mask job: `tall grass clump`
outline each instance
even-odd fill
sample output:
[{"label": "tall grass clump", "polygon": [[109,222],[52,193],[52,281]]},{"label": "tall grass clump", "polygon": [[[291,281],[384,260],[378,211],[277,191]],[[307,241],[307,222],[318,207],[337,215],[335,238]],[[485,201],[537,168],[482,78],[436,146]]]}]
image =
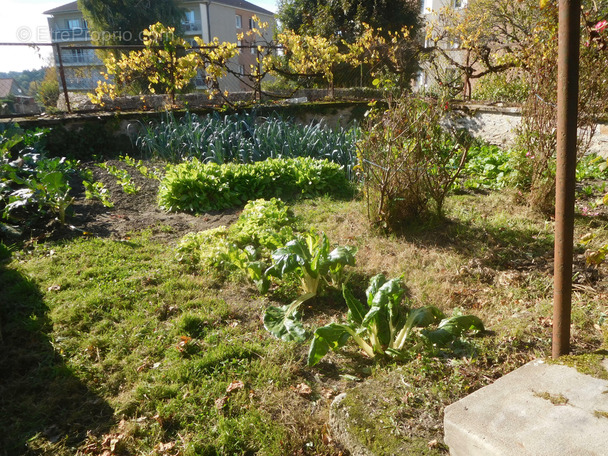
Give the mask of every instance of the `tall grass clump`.
[{"label": "tall grass clump", "polygon": [[160,123],[151,122],[142,126],[134,142],[147,157],[159,158],[174,163],[190,160],[195,158],[203,162],[221,164],[233,162],[240,163],[249,163],[261,161],[271,158],[285,158],[308,157],[328,160],[343,166],[349,176],[356,161],[355,145],[358,134],[358,128],[346,129],[342,128],[332,129],[319,122],[312,122],[304,126],[274,115],[265,119],[249,113],[222,115],[215,113],[201,117],[188,113],[179,120],[172,113],[167,113]]}]

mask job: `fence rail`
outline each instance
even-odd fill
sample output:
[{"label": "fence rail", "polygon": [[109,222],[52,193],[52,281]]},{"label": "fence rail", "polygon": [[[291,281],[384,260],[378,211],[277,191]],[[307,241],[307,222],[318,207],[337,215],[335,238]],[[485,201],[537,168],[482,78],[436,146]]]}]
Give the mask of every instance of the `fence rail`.
[{"label": "fence rail", "polygon": [[[126,52],[143,49],[144,45],[111,45],[99,46],[88,43],[80,44],[70,38],[88,36],[88,29],[54,30],[53,34],[61,34],[67,40],[50,43],[0,43],[0,54],[5,47],[26,46],[37,48],[50,48],[53,52],[53,61],[56,66],[61,97],[64,101],[60,104],[69,112],[76,110],[90,110],[95,108],[89,104],[85,94],[94,90],[100,81],[107,81],[103,75],[106,69],[102,61],[98,55],[98,51],[115,51]],[[230,75],[220,81],[222,91],[248,93],[251,100],[260,99],[262,95],[261,78],[255,78],[250,68],[259,66],[256,61],[262,56],[259,48],[248,43],[237,46],[240,50],[240,56],[225,64]],[[369,79],[368,71],[364,72],[357,68],[343,78],[351,81],[350,87],[363,86],[364,79]],[[199,72],[190,85],[190,89],[195,93],[208,89],[205,75]],[[202,52],[217,49],[217,46],[192,46],[192,51]],[[269,48],[274,52],[280,52],[280,46],[262,46],[262,51]],[[324,82],[320,78],[313,83],[315,87],[323,86]],[[189,24],[190,31],[195,31],[197,26],[195,21]],[[73,106],[73,101],[86,107]],[[247,95],[239,95],[241,101]],[[283,93],[282,97],[290,96]]]}]

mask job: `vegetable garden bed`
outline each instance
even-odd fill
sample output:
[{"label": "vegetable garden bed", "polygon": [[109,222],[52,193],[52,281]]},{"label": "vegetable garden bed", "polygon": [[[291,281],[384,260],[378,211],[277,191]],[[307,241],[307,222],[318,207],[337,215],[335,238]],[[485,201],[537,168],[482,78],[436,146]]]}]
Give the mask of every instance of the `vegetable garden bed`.
[{"label": "vegetable garden bed", "polygon": [[[0,263],[0,318],[2,341],[0,359],[0,446],[9,454],[136,454],[183,455],[199,454],[338,455],[346,453],[328,427],[329,405],[338,394],[370,382],[401,393],[398,397],[378,396],[360,418],[371,431],[363,432],[371,447],[390,455],[390,447],[382,445],[384,432],[412,444],[412,454],[448,454],[442,442],[442,408],[534,358],[550,353],[553,226],[518,202],[517,191],[500,186],[500,192],[472,187],[446,198],[445,218],[410,227],[403,234],[389,237],[370,228],[363,200],[323,197],[242,208],[198,214],[168,213],[157,208],[158,175],[165,163],[124,159],[84,165],[114,206],[84,198],[87,189],[72,181],[74,201],[66,225],[47,237],[47,225],[35,227],[21,244],[15,238],[11,256]],[[370,341],[367,354],[341,334],[323,340],[330,346],[308,358],[314,330],[335,324],[364,326],[363,308],[377,296],[406,296],[408,308],[390,315],[401,318],[423,307],[436,316],[476,315],[487,329],[476,335],[466,332],[442,346],[424,343],[425,334],[413,324],[394,357],[381,341]],[[604,245],[606,215],[590,202],[600,194],[602,181],[581,188],[577,236],[573,316],[573,346],[576,353],[589,353],[605,347],[608,282],[605,264],[587,266],[584,247]],[[302,297],[302,278],[308,287],[317,279],[315,293],[296,305],[303,342],[278,340],[264,326],[268,309],[282,309],[285,326],[285,307]],[[365,294],[371,279],[379,273],[400,283],[394,292]],[[257,261],[276,266],[261,294],[255,282]],[[495,165],[486,150],[474,153],[476,166]],[[312,265],[316,258],[327,258],[326,266]],[[594,237],[583,238],[592,229]]]}]

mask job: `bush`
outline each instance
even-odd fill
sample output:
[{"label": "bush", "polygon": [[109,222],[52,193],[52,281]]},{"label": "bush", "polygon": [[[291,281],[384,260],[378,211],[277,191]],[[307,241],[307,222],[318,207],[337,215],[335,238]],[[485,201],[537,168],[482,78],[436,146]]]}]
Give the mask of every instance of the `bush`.
[{"label": "bush", "polygon": [[450,131],[439,124],[447,106],[439,106],[416,99],[404,98],[387,110],[372,117],[363,138],[358,145],[359,162],[365,183],[369,217],[374,224],[386,230],[395,230],[412,219],[420,218],[433,213],[441,215],[445,197],[464,166],[470,141],[469,135],[459,131]]},{"label": "bush", "polygon": [[159,206],[167,211],[182,211],[194,213],[201,213],[241,206],[248,201],[260,198],[270,198],[274,197],[289,198],[298,196],[305,197],[314,197],[322,195],[345,196],[350,192],[350,185],[341,167],[326,160],[317,160],[309,158],[298,158],[294,159],[272,159],[251,164],[227,164],[203,163],[197,160],[168,167],[159,189]]},{"label": "bush", "polygon": [[529,85],[521,75],[500,73],[491,73],[482,77],[474,88],[472,95],[474,99],[479,100],[497,102],[518,103],[522,103],[526,100],[530,90]]}]

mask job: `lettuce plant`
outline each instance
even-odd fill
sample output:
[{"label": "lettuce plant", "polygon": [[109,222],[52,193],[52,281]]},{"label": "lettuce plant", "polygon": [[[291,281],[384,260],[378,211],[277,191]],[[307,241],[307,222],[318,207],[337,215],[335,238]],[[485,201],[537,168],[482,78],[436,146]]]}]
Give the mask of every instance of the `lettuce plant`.
[{"label": "lettuce plant", "polygon": [[484,330],[483,324],[477,316],[467,315],[447,318],[438,308],[431,306],[412,309],[404,303],[405,292],[399,279],[388,280],[381,274],[373,277],[366,292],[367,300],[365,305],[354,297],[347,287],[343,285],[343,294],[349,310],[346,323],[332,323],[316,330],[309,351],[308,362],[310,366],[317,364],[330,349],[337,350],[345,345],[351,337],[370,358],[380,355],[400,356],[403,352],[406,343],[416,328],[427,328],[436,325],[436,329],[424,329],[418,333],[423,341],[432,346],[439,347],[444,346],[467,331],[479,332]]}]

